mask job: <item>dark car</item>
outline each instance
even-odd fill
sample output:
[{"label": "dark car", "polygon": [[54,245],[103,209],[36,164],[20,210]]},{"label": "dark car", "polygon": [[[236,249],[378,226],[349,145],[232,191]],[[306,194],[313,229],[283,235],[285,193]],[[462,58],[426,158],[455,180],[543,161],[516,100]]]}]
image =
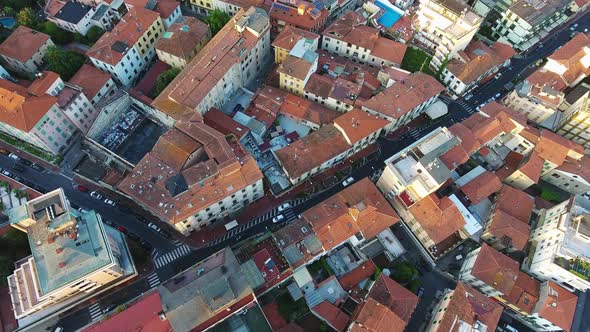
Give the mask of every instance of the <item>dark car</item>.
[{"label": "dark car", "polygon": [[24,159],[21,158],[19,161],[21,163],[27,166],[31,166],[32,164],[33,163],[28,160]]},{"label": "dark car", "polygon": [[37,164],[32,164],[31,167],[32,168],[35,170],[40,171],[44,171],[45,169],[45,168]]},{"label": "dark car", "polygon": [[129,232],[126,234],[131,240],[138,241],[140,240],[139,236],[133,233]]},{"label": "dark car", "polygon": [[425,291],[423,287],[421,287],[421,289],[420,287],[416,293],[418,297],[422,297],[424,293],[424,291]]}]

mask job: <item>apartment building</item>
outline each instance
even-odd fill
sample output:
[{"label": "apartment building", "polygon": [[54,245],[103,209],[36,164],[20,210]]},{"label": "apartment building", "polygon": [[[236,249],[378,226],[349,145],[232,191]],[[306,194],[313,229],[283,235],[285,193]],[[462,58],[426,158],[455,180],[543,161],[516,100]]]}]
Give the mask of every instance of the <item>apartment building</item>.
[{"label": "apartment building", "polygon": [[511,46],[498,42],[488,46],[480,40],[470,42],[463,52],[458,53],[455,58],[449,60],[446,65],[441,74],[441,78],[451,95],[456,98],[467,93],[476,87],[483,80],[493,75],[502,68],[510,65],[510,59],[515,53]]},{"label": "apartment building", "polygon": [[262,174],[253,158],[242,150],[238,142],[231,137],[227,137],[200,121],[200,116],[196,115],[192,121],[177,121],[174,127],[160,137],[155,146],[141,160],[117,187],[124,194],[148,211],[170,225],[185,236],[248,205],[264,195],[262,183]]},{"label": "apartment building", "polygon": [[159,13],[165,30],[169,29],[173,24],[180,20],[182,16],[181,11],[180,2],[175,0],[158,0],[152,10]]},{"label": "apartment building", "polygon": [[85,36],[90,28],[95,25],[92,19],[96,12],[93,7],[73,0],[49,0],[45,6],[44,11],[47,16],[47,20],[54,23],[62,29],[75,33],[79,33]]},{"label": "apartment building", "polygon": [[383,118],[389,121],[389,125],[385,129],[386,132],[391,132],[403,126],[423,113],[427,107],[434,103],[437,99],[440,93],[444,91],[444,86],[431,76],[421,72],[417,72],[407,76],[404,80],[397,81],[387,88],[373,96],[362,104],[362,110]]},{"label": "apartment building", "polygon": [[220,109],[242,87],[255,80],[262,70],[262,65],[270,54],[270,28],[268,16],[262,9],[251,7],[246,11],[242,10],[235,15],[231,21],[227,23],[195,57],[179,76],[153,101],[152,106],[156,108],[161,112],[175,119],[190,119],[197,113],[202,115],[212,107]]},{"label": "apartment building", "polygon": [[194,58],[197,53],[203,49],[203,48],[211,38],[211,32],[207,24],[193,17],[183,17],[182,21],[172,24],[159,40],[156,42],[155,47],[158,58],[169,65],[176,68],[185,68],[190,61]]},{"label": "apartment building", "polygon": [[89,100],[92,105],[96,105],[102,99],[114,93],[116,86],[110,74],[104,72],[91,65],[84,64],[68,82],[72,85],[74,85],[82,89],[82,91]]},{"label": "apartment building", "polygon": [[91,49],[87,51],[86,55],[97,68],[112,75],[113,79],[123,86],[130,86],[151,61],[156,54],[154,45],[164,33],[164,26],[158,13],[138,6],[133,6],[124,16],[112,31],[107,32],[95,43]]},{"label": "apartment building", "polygon": [[190,0],[190,4],[193,9],[194,10],[201,14],[208,14],[209,11],[216,9],[220,10],[226,13],[231,16],[233,16],[241,10],[246,10],[252,6],[263,8],[263,1],[259,0]]},{"label": "apartment building", "polygon": [[10,219],[11,225],[26,234],[32,246],[32,255],[18,263],[13,274],[8,277],[9,292],[13,312],[21,328],[37,323],[88,299],[96,293],[113,287],[133,277],[137,274],[123,235],[115,229],[103,224],[101,217],[94,211],[83,213],[71,208],[61,187],[6,212]]},{"label": "apartment building", "polygon": [[306,39],[302,39],[296,43],[293,48],[285,58],[278,66],[277,71],[279,75],[279,85],[282,90],[287,91],[302,97],[304,94],[304,89],[312,74],[316,72],[318,67],[318,55],[314,49],[314,42]]},{"label": "apartment building", "polygon": [[320,35],[291,26],[287,26],[277,36],[272,43],[272,47],[274,48],[275,62],[276,64],[280,64],[289,56],[291,52],[296,46],[301,47],[301,40],[305,44],[310,45],[305,49],[313,52],[317,51]]},{"label": "apartment building", "polygon": [[438,70],[446,60],[454,58],[458,52],[463,51],[471,41],[484,19],[474,12],[465,1],[459,0],[455,1],[437,0],[420,1],[416,16],[416,27],[417,31],[414,40],[429,50],[434,54],[431,63],[431,67]]},{"label": "apartment building", "polygon": [[502,306],[470,286],[459,281],[455,289],[445,289],[441,295],[437,298],[431,313],[432,318],[427,323],[424,331],[431,332],[464,331],[495,331],[503,311]]},{"label": "apartment building", "polygon": [[350,10],[341,16],[322,32],[322,37],[321,48],[331,53],[345,57],[350,58],[359,63],[377,67],[392,66],[399,67],[402,61],[407,48],[407,45],[382,37],[378,29],[367,26],[367,20],[360,14],[354,11]]},{"label": "apartment building", "polygon": [[492,25],[493,36],[499,41],[510,44],[514,48],[519,51],[527,50],[531,46],[535,44],[552,30],[564,22],[568,18],[564,10],[573,1],[569,0],[552,0],[544,1],[522,0],[515,0],[510,2],[510,4],[507,9],[499,12],[500,16]]},{"label": "apartment building", "polygon": [[325,29],[329,14],[328,10],[324,8],[321,2],[313,4],[305,2],[293,6],[282,3],[274,2],[271,7],[269,12],[270,22],[273,32],[278,33],[282,31],[285,27],[290,26],[298,28],[307,31],[319,34]]},{"label": "apartment building", "polygon": [[562,115],[557,126],[557,133],[562,136],[579,144],[583,145],[586,149],[590,149],[590,84],[584,83],[582,82],[566,95],[562,103],[559,108],[562,113]]},{"label": "apartment building", "polygon": [[43,58],[46,51],[49,46],[54,46],[50,36],[24,26],[18,26],[0,46],[0,56],[7,68],[22,74],[32,76],[37,73],[44,62]]},{"label": "apartment building", "polygon": [[590,288],[590,265],[589,261],[588,228],[590,221],[590,201],[585,197],[577,196],[542,212],[536,226],[532,231],[530,237],[530,253],[523,264],[523,268],[533,275],[542,280],[553,280],[571,291],[577,289],[583,292]]},{"label": "apartment building", "polygon": [[292,184],[295,185],[343,161],[347,158],[360,151],[376,141],[383,129],[388,123],[387,121],[369,114],[358,109],[355,109],[336,118],[332,124],[325,125],[318,130],[292,143],[281,149],[273,151],[275,157]]},{"label": "apartment building", "polygon": [[361,92],[362,86],[343,77],[334,78],[329,75],[322,75],[315,73],[311,75],[304,89],[304,97],[315,102],[325,106],[326,108],[340,112],[346,112],[352,110]]},{"label": "apartment building", "polygon": [[6,80],[0,80],[0,121],[0,131],[15,138],[33,145],[53,154],[62,154],[73,142],[78,129],[58,105],[58,97],[47,94],[46,90],[28,89]]}]

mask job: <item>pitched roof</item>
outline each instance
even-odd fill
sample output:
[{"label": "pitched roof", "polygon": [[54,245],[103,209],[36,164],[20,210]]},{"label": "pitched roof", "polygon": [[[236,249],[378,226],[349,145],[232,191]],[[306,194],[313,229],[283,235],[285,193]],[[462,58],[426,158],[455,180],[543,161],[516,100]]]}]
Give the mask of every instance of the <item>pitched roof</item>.
[{"label": "pitched roof", "polygon": [[466,153],[470,155],[481,148],[482,144],[473,136],[469,128],[465,127],[462,123],[454,123],[449,129],[452,134],[457,137],[461,140],[461,145]]},{"label": "pitched roof", "polygon": [[363,107],[382,114],[391,118],[399,118],[443,91],[445,87],[431,76],[420,72],[411,74],[404,80],[395,82],[395,83],[363,103]]},{"label": "pitched roof", "polygon": [[282,48],[290,51],[300,39],[319,40],[320,35],[288,25],[284,27],[284,28],[274,40],[272,43],[272,46]]},{"label": "pitched roof", "polygon": [[357,108],[356,108],[340,116],[334,120],[334,125],[340,130],[341,130],[349,145],[353,145],[372,134],[382,129],[389,124],[389,121],[374,115],[372,115]]},{"label": "pitched roof", "polygon": [[344,290],[348,291],[352,289],[356,286],[362,281],[372,276],[376,272],[376,267],[372,260],[368,259],[360,265],[340,278],[339,277],[338,281]]},{"label": "pitched roof", "polygon": [[349,316],[337,307],[326,300],[325,300],[311,309],[314,311],[314,312],[332,325],[336,330],[341,332],[345,329],[349,322],[350,318]]},{"label": "pitched roof", "polygon": [[542,159],[547,160],[559,166],[563,164],[567,157],[571,149],[579,153],[583,154],[583,150],[582,146],[567,139],[548,130],[545,129],[541,131],[541,136],[535,147],[535,152],[537,152]]},{"label": "pitched roof", "polygon": [[536,151],[531,152],[523,161],[518,170],[519,171],[526,176],[535,183],[538,183],[544,165],[544,161],[539,155]]},{"label": "pitched roof", "polygon": [[232,134],[237,138],[240,139],[248,133],[249,129],[241,124],[233,120],[232,118],[216,108],[211,108],[203,117],[204,123],[213,128],[219,131],[225,135]]},{"label": "pitched roof", "polygon": [[1,122],[25,132],[29,132],[41,119],[57,102],[57,98],[53,96],[46,94],[40,96],[36,96],[29,93],[26,88],[6,80],[0,79],[0,122]]},{"label": "pitched roof", "polygon": [[435,243],[439,243],[446,239],[464,227],[465,221],[461,213],[455,204],[447,197],[439,199],[433,194],[424,198],[409,208],[409,210],[428,235]]},{"label": "pitched roof", "polygon": [[312,15],[311,11],[315,8],[303,8],[303,14],[299,15],[299,8],[288,6],[283,3],[280,4],[273,2],[268,15],[274,20],[278,20],[286,22],[286,25],[293,25],[302,28],[312,30],[321,30],[322,28],[321,24],[324,24],[330,13],[325,8]]},{"label": "pitched roof", "polygon": [[532,313],[533,310],[539,299],[541,282],[521,271],[520,270],[518,276],[513,288],[508,295],[504,296],[504,299],[526,313]]},{"label": "pitched roof", "polygon": [[349,332],[403,332],[405,327],[406,323],[401,319],[387,307],[372,299],[368,298],[357,307],[352,318],[353,324],[349,330]]},{"label": "pitched roof", "polygon": [[332,123],[335,119],[341,115],[341,113],[324,107],[307,99],[291,94],[287,94],[280,106],[279,112],[294,118],[307,121],[315,124],[321,126],[325,124]]},{"label": "pitched roof", "polygon": [[493,173],[486,171],[481,174],[463,186],[461,187],[461,191],[468,197],[472,204],[477,204],[494,193],[500,191],[502,184],[498,177]]},{"label": "pitched roof", "polygon": [[517,279],[519,271],[519,263],[511,258],[503,254],[484,243],[483,243],[480,249],[475,262],[472,268],[471,275],[472,275],[503,294],[509,294]]},{"label": "pitched roof", "polygon": [[503,185],[499,193],[496,197],[495,204],[495,209],[501,210],[523,222],[528,225],[534,204],[534,199],[524,192],[508,185]]},{"label": "pitched roof", "polygon": [[511,246],[517,250],[523,251],[527,243],[530,232],[530,226],[526,223],[512,216],[500,209],[496,209],[489,221],[487,231],[501,241],[504,246]]},{"label": "pitched roof", "polygon": [[180,6],[179,2],[175,0],[157,0],[157,2],[153,10],[159,13],[162,19],[168,19],[173,12]]},{"label": "pitched roof", "polygon": [[69,81],[69,83],[80,86],[83,90],[88,99],[93,99],[97,94],[107,83],[111,79],[111,75],[102,71],[91,65],[84,64]]},{"label": "pitched roof", "polygon": [[193,17],[188,16],[183,18],[182,22],[175,23],[170,26],[164,36],[157,41],[155,45],[156,49],[188,61],[191,57],[197,45],[210,36],[209,26],[205,23]]},{"label": "pitched roof", "polygon": [[48,89],[61,77],[57,73],[50,71],[43,71],[41,77],[37,77],[26,90],[32,95],[38,96],[42,96],[48,93]]},{"label": "pitched roof", "polygon": [[462,331],[461,327],[463,323],[471,327],[478,321],[486,325],[488,331],[495,331],[498,322],[503,311],[503,307],[498,303],[478,291],[470,286],[463,283],[459,282],[452,294],[443,317],[438,326],[437,331],[446,332],[457,332]]},{"label": "pitched roof", "polygon": [[305,58],[288,55],[279,65],[276,70],[279,73],[294,77],[300,80],[304,80],[308,75],[312,69],[315,63],[310,62]]},{"label": "pitched roof", "polygon": [[41,46],[50,40],[50,36],[41,32],[34,30],[20,24],[8,37],[0,46],[0,54],[17,60],[21,62],[25,62],[32,58],[34,54],[38,51]]},{"label": "pitched roof", "polygon": [[536,312],[542,317],[548,320],[566,331],[570,331],[576,309],[578,298],[578,296],[562,287],[552,281],[549,281],[541,286],[541,299],[535,307],[534,312]]},{"label": "pitched roof", "polygon": [[503,127],[499,120],[493,117],[487,117],[479,113],[475,113],[463,121],[461,122],[463,126],[469,129],[474,138],[482,145],[487,143],[502,133],[504,128]]},{"label": "pitched roof", "polygon": [[513,49],[511,55],[505,48],[507,47],[511,49],[510,45],[499,46],[497,41],[495,45],[503,51],[499,54],[494,48],[488,46],[480,40],[473,40],[467,47],[462,54],[465,55],[461,58],[454,58],[448,61],[446,68],[448,70],[461,81],[468,85],[476,80],[491,69],[503,63],[515,53]]},{"label": "pitched roof", "polygon": [[585,156],[578,160],[576,160],[571,158],[567,158],[561,166],[557,167],[557,170],[573,174],[578,176],[585,180],[585,181],[590,182],[590,157]]},{"label": "pitched roof", "polygon": [[442,154],[439,158],[450,171],[455,169],[469,160],[469,157],[465,150],[464,146],[462,144],[458,144]]},{"label": "pitched roof", "polygon": [[387,307],[406,324],[408,323],[418,303],[419,299],[416,295],[389,277],[381,273],[369,292],[368,297]]}]

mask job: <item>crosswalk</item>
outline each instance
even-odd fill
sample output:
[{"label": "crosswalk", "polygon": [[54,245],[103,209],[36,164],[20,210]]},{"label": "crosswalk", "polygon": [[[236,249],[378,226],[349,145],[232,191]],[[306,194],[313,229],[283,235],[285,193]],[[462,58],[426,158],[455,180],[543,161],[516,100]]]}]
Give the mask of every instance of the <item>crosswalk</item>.
[{"label": "crosswalk", "polygon": [[473,105],[464,100],[461,100],[456,103],[458,104],[463,108],[469,111],[470,112],[472,112],[474,109]]},{"label": "crosswalk", "polygon": [[90,313],[91,321],[95,321],[99,319],[101,317],[102,313],[99,303],[95,303],[88,307],[88,309]]},{"label": "crosswalk", "polygon": [[147,279],[150,288],[153,288],[159,285],[160,284],[160,280],[159,277],[156,272],[154,272],[148,276]]},{"label": "crosswalk", "polygon": [[155,255],[154,259],[154,263],[156,268],[160,268],[172,262],[181,257],[190,253],[191,249],[187,245],[180,242],[180,244],[176,244],[177,248],[173,250],[161,255],[159,254]]}]

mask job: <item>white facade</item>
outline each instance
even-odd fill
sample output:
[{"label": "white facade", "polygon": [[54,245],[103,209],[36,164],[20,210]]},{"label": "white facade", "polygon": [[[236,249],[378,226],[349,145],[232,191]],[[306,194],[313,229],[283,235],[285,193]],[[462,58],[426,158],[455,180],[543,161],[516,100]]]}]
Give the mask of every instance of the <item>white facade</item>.
[{"label": "white facade", "polygon": [[[327,37],[326,35],[322,36],[321,49],[325,50],[333,54],[352,59],[360,63],[378,67],[393,67],[391,66],[399,67],[399,64],[381,58],[371,54],[372,50],[361,47],[338,39],[333,36]],[[377,38],[383,38],[382,36]]]},{"label": "white facade", "polygon": [[477,289],[485,295],[489,297],[500,297],[506,295],[471,274],[472,271],[480,251],[481,251],[481,247],[480,247],[470,252],[466,256],[460,271],[458,279],[468,284]]},{"label": "white facade", "polygon": [[[556,111],[558,106],[547,103],[537,98],[530,94],[530,83],[525,81],[518,86],[513,90],[503,99],[503,103],[518,112],[526,115],[529,120],[536,123],[541,123],[553,115]],[[557,91],[555,96],[546,95],[544,96],[550,99],[554,99],[558,105],[559,100],[562,99],[562,93]]]},{"label": "white facade", "polygon": [[178,6],[175,9],[169,16],[168,18],[162,20],[164,25],[164,29],[168,29],[172,24],[179,20],[180,17],[182,16],[181,11],[180,2],[178,2]]},{"label": "white facade", "polygon": [[[52,22],[62,29],[75,33],[79,33],[82,35],[86,35],[91,27],[95,25],[95,21],[92,18],[96,12],[94,8],[90,7],[88,8],[84,9],[88,11],[80,18],[78,22],[69,21],[52,15],[47,15],[47,20]],[[67,2],[72,1],[72,6],[77,6],[81,7],[77,10],[82,10],[81,8],[85,6],[70,0]],[[71,4],[66,4],[67,7]]]},{"label": "white facade", "polygon": [[40,71],[41,67],[44,62],[44,56],[46,51],[49,46],[54,46],[54,44],[49,38],[42,46],[38,48],[31,58],[24,62],[18,60],[4,55],[0,55],[0,56],[4,61],[7,66],[14,71],[30,75],[34,75]]}]

